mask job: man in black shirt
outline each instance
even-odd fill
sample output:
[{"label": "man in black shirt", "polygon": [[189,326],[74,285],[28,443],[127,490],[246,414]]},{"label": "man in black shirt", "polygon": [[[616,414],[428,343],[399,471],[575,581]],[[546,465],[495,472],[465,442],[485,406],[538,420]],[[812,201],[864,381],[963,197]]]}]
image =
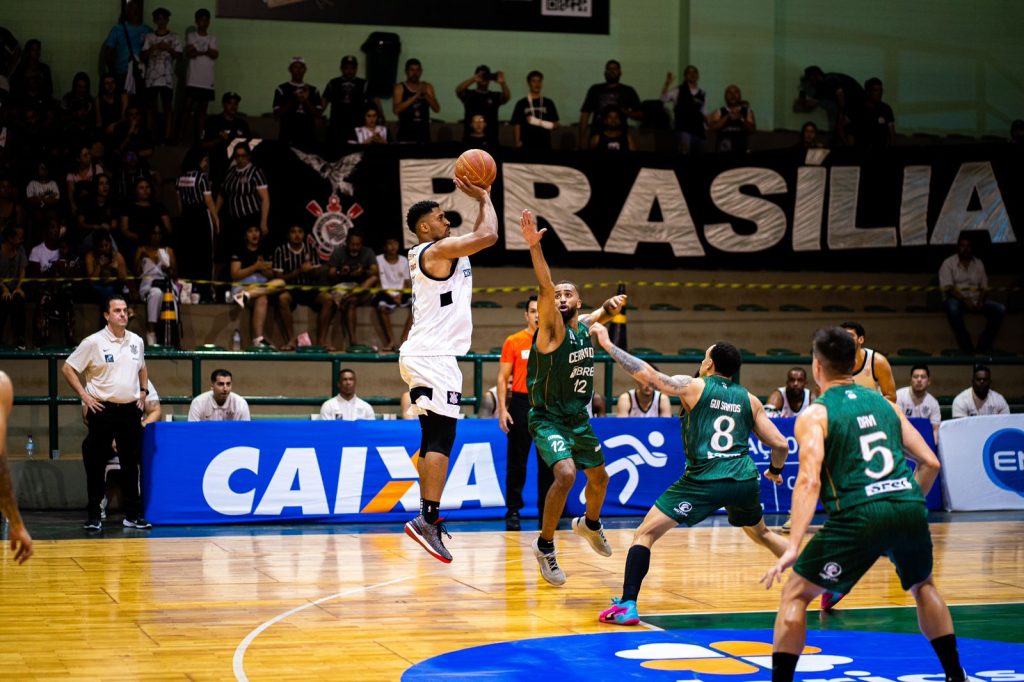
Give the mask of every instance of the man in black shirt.
[{"label": "man in black shirt", "polygon": [[865,93],[859,82],[847,74],[839,73],[825,73],[819,66],[810,66],[805,69],[801,83],[800,94],[795,107],[796,111],[809,112],[820,106],[828,113],[835,145],[850,145],[849,130],[852,117],[864,107]]},{"label": "man in black shirt", "polygon": [[[472,76],[456,86],[456,94],[464,104],[464,141],[469,141],[471,134],[471,123],[474,115],[482,115],[486,123],[485,133],[488,144],[492,149],[498,145],[498,109],[510,99],[510,90],[501,71],[492,73],[487,65],[479,65]],[[490,91],[489,86],[492,80],[499,84],[501,91]]]},{"label": "man in black shirt", "polygon": [[627,118],[641,119],[639,96],[634,88],[620,83],[621,73],[621,66],[617,60],[610,60],[606,63],[605,74],[605,82],[592,85],[588,90],[585,100],[582,106],[579,127],[579,149],[588,149],[591,136],[598,134],[603,111],[608,107],[616,106],[626,114]]},{"label": "man in black shirt", "polygon": [[877,78],[871,78],[865,82],[866,101],[861,111],[855,114],[854,123],[854,142],[860,148],[876,149],[891,146],[895,140],[895,127],[893,110],[889,105],[882,101],[883,89],[882,81]]},{"label": "man in black shirt", "polygon": [[[369,247],[364,246],[363,236],[360,232],[353,230],[348,232],[345,242],[335,248],[329,260],[328,275],[329,280],[335,283],[334,298],[347,332],[350,346],[358,345],[356,308],[360,305],[371,304],[374,294],[366,290],[377,285],[379,271],[375,254]],[[359,289],[358,293],[350,290]]]},{"label": "man in black shirt", "polygon": [[[367,81],[356,76],[358,65],[356,57],[349,55],[342,58],[340,64],[341,76],[329,81],[323,93],[325,108],[330,105],[330,121],[328,129],[328,144],[336,151],[349,140],[355,127],[363,125],[363,115],[370,100],[367,91]],[[375,103],[379,113],[380,103],[378,98]]]},{"label": "man in black shirt", "polygon": [[307,152],[315,152],[316,138],[316,124],[323,111],[323,102],[317,87],[303,82],[307,67],[303,57],[293,57],[289,66],[291,81],[279,85],[275,91],[273,103],[273,115],[280,123],[278,140]]},{"label": "man in black shirt", "polygon": [[533,70],[528,75],[529,94],[516,103],[512,118],[514,129],[515,146],[530,149],[550,150],[552,146],[552,131],[559,126],[559,116],[554,102],[542,95],[543,75],[540,71]]},{"label": "man in black shirt", "polygon": [[236,92],[226,92],[222,97],[222,110],[220,114],[208,117],[202,135],[201,147],[209,152],[210,178],[217,187],[223,179],[229,162],[228,149],[231,142],[235,139],[240,138],[248,140],[251,136],[250,128],[246,119],[238,113],[240,97]]}]

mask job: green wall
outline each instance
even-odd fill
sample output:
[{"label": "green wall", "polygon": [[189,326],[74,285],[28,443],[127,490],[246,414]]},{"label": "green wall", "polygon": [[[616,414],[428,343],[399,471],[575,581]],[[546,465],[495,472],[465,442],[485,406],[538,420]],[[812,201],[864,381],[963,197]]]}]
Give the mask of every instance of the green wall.
[{"label": "green wall", "polygon": [[[1017,0],[932,0],[926,3],[891,0],[863,0],[853,3],[814,0],[611,0],[611,33],[604,36],[213,19],[212,31],[220,38],[222,55],[217,68],[218,93],[229,87],[243,95],[242,109],[251,115],[269,112],[275,85],[286,80],[289,57],[302,54],[310,65],[307,79],[321,87],[336,74],[339,57],[349,52],[363,58],[359,46],[372,30],[398,32],[403,42],[401,60],[415,55],[423,61],[427,78],[439,92],[442,120],[457,121],[463,112],[453,90],[481,62],[506,71],[515,99],[525,94],[525,73],[536,67],[546,74],[546,93],[557,102],[564,122],[575,121],[587,86],[602,79],[603,61],[615,57],[623,63],[624,81],[634,86],[644,99],[658,96],[666,70],[679,74],[686,63],[698,64],[712,105],[719,105],[726,84],[737,83],[755,109],[761,128],[797,128],[807,116],[791,111],[802,67],[813,63],[863,79],[877,75],[886,83],[886,100],[894,107],[899,131],[1007,135],[1010,120],[1024,116],[1024,43],[1017,34],[1024,21],[1024,3]],[[98,71],[100,44],[116,19],[118,0],[4,0],[0,19],[22,42],[33,36],[44,40],[44,59],[52,66],[58,90],[67,91],[75,70]],[[212,6],[213,1],[161,0],[173,13],[171,28],[181,32],[199,6]],[[503,109],[504,118],[512,114],[510,104]]]}]

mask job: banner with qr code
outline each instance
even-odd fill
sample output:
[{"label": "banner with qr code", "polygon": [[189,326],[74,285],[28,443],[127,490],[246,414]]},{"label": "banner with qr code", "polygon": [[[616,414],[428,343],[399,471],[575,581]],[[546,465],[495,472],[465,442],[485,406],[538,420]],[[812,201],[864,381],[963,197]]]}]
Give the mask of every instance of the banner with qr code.
[{"label": "banner with qr code", "polygon": [[320,0],[217,0],[217,16],[223,18],[238,18],[333,23],[473,29],[508,31],[577,33],[607,35],[609,31],[610,0],[446,0],[442,2],[411,2],[407,0],[375,0],[369,3],[359,0],[333,0],[327,3]]}]

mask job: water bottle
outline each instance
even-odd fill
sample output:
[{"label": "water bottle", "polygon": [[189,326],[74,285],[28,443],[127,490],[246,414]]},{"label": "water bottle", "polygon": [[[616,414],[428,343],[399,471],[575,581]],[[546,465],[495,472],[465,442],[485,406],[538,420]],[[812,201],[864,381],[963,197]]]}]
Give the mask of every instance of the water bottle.
[{"label": "water bottle", "polygon": [[240,332],[237,327],[234,331],[232,339],[232,351],[240,351],[241,349],[242,338]]},{"label": "water bottle", "polygon": [[34,441],[33,437],[30,433],[27,438],[26,447],[26,453],[27,459],[33,459],[34,455]]}]

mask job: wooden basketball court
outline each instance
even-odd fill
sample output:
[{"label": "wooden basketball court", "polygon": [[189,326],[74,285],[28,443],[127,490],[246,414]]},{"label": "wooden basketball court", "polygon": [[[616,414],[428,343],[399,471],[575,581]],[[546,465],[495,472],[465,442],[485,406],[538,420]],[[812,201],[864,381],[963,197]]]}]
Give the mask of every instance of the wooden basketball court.
[{"label": "wooden basketball court", "polygon": [[[625,556],[636,520],[607,532],[616,554],[601,558],[569,531],[559,531],[556,542],[569,582],[559,589],[542,582],[530,546],[536,531],[510,533],[494,522],[451,525],[453,563],[447,566],[431,558],[401,532],[401,527],[294,526],[156,529],[150,533],[123,530],[115,520],[99,537],[85,537],[74,523],[70,539],[37,540],[35,558],[16,567],[6,546],[0,565],[0,676],[6,679],[285,680],[398,680],[413,665],[440,654],[498,642],[634,630],[597,623],[596,615],[620,589]],[[693,614],[723,614],[775,611],[779,588],[767,592],[756,582],[773,558],[720,519],[712,524],[671,531],[656,547],[640,601],[640,614]],[[1024,604],[1024,515],[1004,514],[933,524],[937,585],[950,604]],[[883,559],[840,606],[835,621],[862,608],[913,605],[889,564]],[[1024,642],[1024,621],[1014,615],[991,625],[1015,642]],[[515,657],[508,659],[508,679],[517,679]],[[451,676],[475,677],[470,670],[451,670]],[[699,679],[679,674],[665,679]]]}]

